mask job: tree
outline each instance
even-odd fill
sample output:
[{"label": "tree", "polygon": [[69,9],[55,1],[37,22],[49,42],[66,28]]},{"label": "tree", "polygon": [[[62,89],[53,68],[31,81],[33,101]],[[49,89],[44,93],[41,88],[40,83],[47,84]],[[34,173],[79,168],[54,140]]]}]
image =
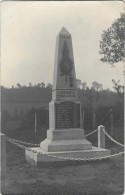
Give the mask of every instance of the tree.
[{"label": "tree", "polygon": [[78,88],[80,89],[82,84],[82,81],[80,79],[76,79]]},{"label": "tree", "polygon": [[97,102],[98,102],[99,96],[99,91],[103,90],[103,85],[99,83],[96,81],[95,80],[92,84],[91,90],[92,88],[96,93],[96,99],[95,97],[96,101]]},{"label": "tree", "polygon": [[117,93],[117,94],[119,97],[124,94],[124,86],[123,86],[119,84],[120,80],[116,81],[113,79],[112,78],[113,86],[113,87]]},{"label": "tree", "polygon": [[82,89],[86,90],[87,86],[87,83],[86,82],[82,82]]},{"label": "tree", "polygon": [[118,62],[123,61],[125,60],[124,50],[125,40],[125,34],[124,36],[125,28],[125,13],[120,15],[122,16],[121,17],[114,21],[111,26],[107,30],[103,31],[102,36],[101,34],[102,40],[100,42],[100,51],[99,53],[104,56],[100,59],[103,62],[108,62],[113,65],[113,64]]},{"label": "tree", "polygon": [[52,88],[52,84],[50,83],[48,83],[46,87],[47,88],[53,89]]},{"label": "tree", "polygon": [[35,86],[39,88],[40,88],[41,84],[39,83]]},{"label": "tree", "polygon": [[45,83],[43,81],[41,84],[42,89],[43,88],[45,88]]},{"label": "tree", "polygon": [[21,87],[20,83],[17,83],[17,87],[20,88],[21,88]]},{"label": "tree", "polygon": [[103,85],[99,83],[96,81],[95,80],[92,84],[92,89],[94,89],[96,91],[102,90],[103,89]]},{"label": "tree", "polygon": [[28,86],[24,85],[23,84],[23,88],[26,88]]},{"label": "tree", "polygon": [[32,87],[32,83],[30,81],[29,83],[29,87]]}]

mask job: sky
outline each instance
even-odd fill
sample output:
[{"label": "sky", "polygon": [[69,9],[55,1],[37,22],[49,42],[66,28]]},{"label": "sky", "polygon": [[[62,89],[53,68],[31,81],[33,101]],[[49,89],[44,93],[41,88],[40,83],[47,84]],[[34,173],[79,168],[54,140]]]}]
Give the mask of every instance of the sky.
[{"label": "sky", "polygon": [[14,1],[4,1],[1,6],[1,85],[7,87],[16,86],[17,82],[23,85],[29,85],[30,81],[33,85],[42,82],[49,83],[53,83],[53,75],[54,65],[55,49],[56,37],[63,26],[71,33],[72,37],[73,49],[76,73],[76,77],[86,83],[90,87],[93,81],[96,81],[102,84],[104,89],[112,89],[112,79],[120,80],[123,85],[123,62],[118,63],[113,69],[110,64],[100,62],[101,57],[99,53],[99,42],[101,39],[102,32],[111,26],[112,22],[116,19],[120,17],[120,13],[124,12],[123,1],[71,1],[67,2],[61,1]]}]

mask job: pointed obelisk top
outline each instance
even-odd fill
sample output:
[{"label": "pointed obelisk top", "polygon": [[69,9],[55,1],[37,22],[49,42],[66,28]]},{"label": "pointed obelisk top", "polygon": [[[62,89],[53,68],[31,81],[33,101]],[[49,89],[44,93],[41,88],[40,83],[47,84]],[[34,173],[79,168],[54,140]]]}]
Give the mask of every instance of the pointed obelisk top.
[{"label": "pointed obelisk top", "polygon": [[55,56],[54,71],[53,82],[53,86],[52,99],[64,100],[64,99],[68,100],[73,99],[71,100],[77,99],[77,86],[75,70],[74,58],[73,53],[72,40],[71,35],[67,30],[65,27],[63,27],[57,37],[56,42],[56,51]]},{"label": "pointed obelisk top", "polygon": [[63,26],[59,34],[66,35],[70,35],[70,34],[67,29]]}]

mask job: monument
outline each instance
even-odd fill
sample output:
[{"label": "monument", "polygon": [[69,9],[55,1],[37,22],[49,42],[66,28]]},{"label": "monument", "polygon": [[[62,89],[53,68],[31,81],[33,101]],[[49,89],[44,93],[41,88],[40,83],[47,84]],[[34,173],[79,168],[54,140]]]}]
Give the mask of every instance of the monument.
[{"label": "monument", "polygon": [[63,27],[58,36],[57,37],[56,44],[55,63],[54,68],[53,83],[52,96],[52,100],[49,105],[49,129],[47,132],[47,138],[45,141],[41,142],[40,147],[44,149],[46,151],[56,152],[63,151],[72,151],[80,149],[80,150],[85,149],[91,149],[92,147],[91,143],[84,139],[84,132],[82,128],[81,129],[82,124],[81,115],[81,105],[79,101],[78,102],[77,91],[77,87],[74,62],[71,35],[67,30]]},{"label": "monument", "polygon": [[[109,150],[97,148],[92,146],[92,145],[88,140],[84,138],[84,131],[82,128],[81,102],[78,99],[77,90],[77,86],[75,68],[73,53],[72,41],[71,34],[63,27],[60,32],[56,39],[56,46],[55,59],[53,81],[52,100],[49,104],[49,130],[47,130],[47,138],[41,142],[39,148],[33,148],[33,150],[36,150],[36,153],[26,150],[26,159],[30,162],[37,164],[44,161],[55,161],[60,159],[51,157],[51,155],[55,155],[59,157],[60,156],[66,158],[66,157],[77,158],[84,158],[101,156],[110,154]],[[47,155],[40,155],[41,152]]]}]

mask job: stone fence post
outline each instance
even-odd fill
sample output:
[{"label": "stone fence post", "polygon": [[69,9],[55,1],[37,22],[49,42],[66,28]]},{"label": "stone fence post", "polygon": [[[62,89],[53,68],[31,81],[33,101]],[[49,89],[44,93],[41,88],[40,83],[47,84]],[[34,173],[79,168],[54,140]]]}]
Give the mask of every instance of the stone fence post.
[{"label": "stone fence post", "polygon": [[1,180],[2,182],[5,178],[6,176],[6,139],[5,135],[0,132],[0,140],[1,148],[0,152],[1,162],[1,168],[0,166],[1,170]]},{"label": "stone fence post", "polygon": [[105,127],[101,125],[99,126],[98,127],[98,147],[101,148],[105,148],[105,133],[103,132],[103,128],[105,131]]}]

